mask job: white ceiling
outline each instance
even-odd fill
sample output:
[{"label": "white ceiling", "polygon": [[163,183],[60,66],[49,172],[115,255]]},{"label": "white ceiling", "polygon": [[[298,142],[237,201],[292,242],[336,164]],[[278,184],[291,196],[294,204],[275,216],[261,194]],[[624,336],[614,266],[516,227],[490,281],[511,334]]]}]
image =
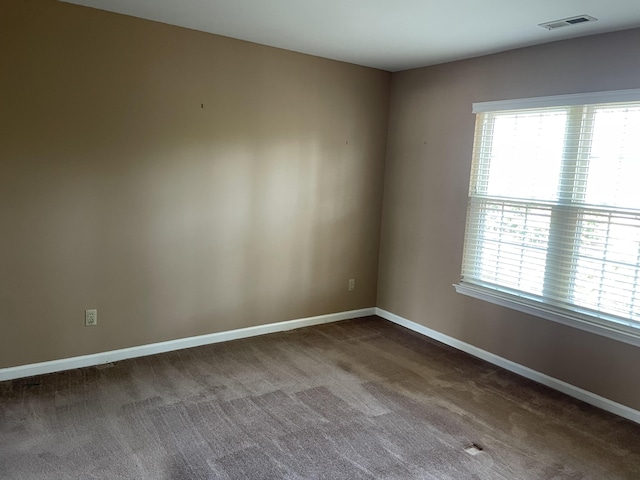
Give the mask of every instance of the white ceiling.
[{"label": "white ceiling", "polygon": [[[391,71],[395,71],[430,65],[574,37],[640,27],[640,0],[61,0],[73,3],[295,51]],[[598,21],[548,31],[537,24],[584,14],[596,17]]]}]

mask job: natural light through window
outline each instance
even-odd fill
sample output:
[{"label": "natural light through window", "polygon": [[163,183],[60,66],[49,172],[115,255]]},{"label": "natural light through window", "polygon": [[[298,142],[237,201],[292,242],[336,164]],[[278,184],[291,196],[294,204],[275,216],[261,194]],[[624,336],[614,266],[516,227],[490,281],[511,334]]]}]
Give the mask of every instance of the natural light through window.
[{"label": "natural light through window", "polygon": [[481,147],[490,149],[491,161],[486,165],[487,171],[482,173],[488,176],[485,191],[486,195],[551,200],[557,197],[558,181],[562,160],[564,141],[564,132],[567,116],[566,110],[556,112],[547,112],[499,115],[494,118],[491,144]]},{"label": "natural light through window", "polygon": [[569,320],[640,338],[640,91],[623,91],[479,104],[474,105],[477,115],[461,284],[456,286],[459,292],[485,299],[498,298],[499,303],[533,313],[538,309],[546,318],[557,316],[565,323]]}]

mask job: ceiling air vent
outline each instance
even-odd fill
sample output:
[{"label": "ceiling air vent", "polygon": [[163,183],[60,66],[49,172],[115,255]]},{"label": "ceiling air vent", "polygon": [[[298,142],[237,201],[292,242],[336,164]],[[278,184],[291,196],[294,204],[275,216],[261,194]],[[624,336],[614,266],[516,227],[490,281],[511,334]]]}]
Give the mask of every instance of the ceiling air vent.
[{"label": "ceiling air vent", "polygon": [[551,30],[563,27],[584,23],[597,21],[597,19],[588,15],[581,15],[577,16],[538,24],[542,27]]}]

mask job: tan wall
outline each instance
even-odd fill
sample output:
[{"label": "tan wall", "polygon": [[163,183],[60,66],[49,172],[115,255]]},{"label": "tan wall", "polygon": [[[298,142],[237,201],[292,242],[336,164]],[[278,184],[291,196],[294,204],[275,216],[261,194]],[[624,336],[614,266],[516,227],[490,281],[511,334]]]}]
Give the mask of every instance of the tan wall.
[{"label": "tan wall", "polygon": [[[379,71],[48,0],[2,0],[0,10],[0,368],[334,312],[375,306],[378,256],[390,73]],[[84,328],[84,309],[98,308],[98,327]],[[357,278],[356,291],[347,292],[348,278]]]},{"label": "tan wall", "polygon": [[456,294],[451,284],[459,282],[474,124],[471,106],[473,102],[640,87],[640,29],[538,46],[485,57],[393,74],[381,243],[378,306],[406,318],[521,364],[640,410],[640,383],[636,379],[635,369],[640,363],[640,348],[635,347]]}]

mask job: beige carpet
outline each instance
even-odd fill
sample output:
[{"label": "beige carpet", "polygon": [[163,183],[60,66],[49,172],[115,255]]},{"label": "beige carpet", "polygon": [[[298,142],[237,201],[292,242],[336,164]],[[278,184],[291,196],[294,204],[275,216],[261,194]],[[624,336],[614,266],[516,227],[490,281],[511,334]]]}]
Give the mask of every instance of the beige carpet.
[{"label": "beige carpet", "polygon": [[[375,317],[370,317],[136,359],[109,365],[0,383],[0,478],[5,479],[413,479],[640,479],[640,426],[597,409],[444,346]],[[463,450],[473,443],[484,449],[474,457]]]}]

